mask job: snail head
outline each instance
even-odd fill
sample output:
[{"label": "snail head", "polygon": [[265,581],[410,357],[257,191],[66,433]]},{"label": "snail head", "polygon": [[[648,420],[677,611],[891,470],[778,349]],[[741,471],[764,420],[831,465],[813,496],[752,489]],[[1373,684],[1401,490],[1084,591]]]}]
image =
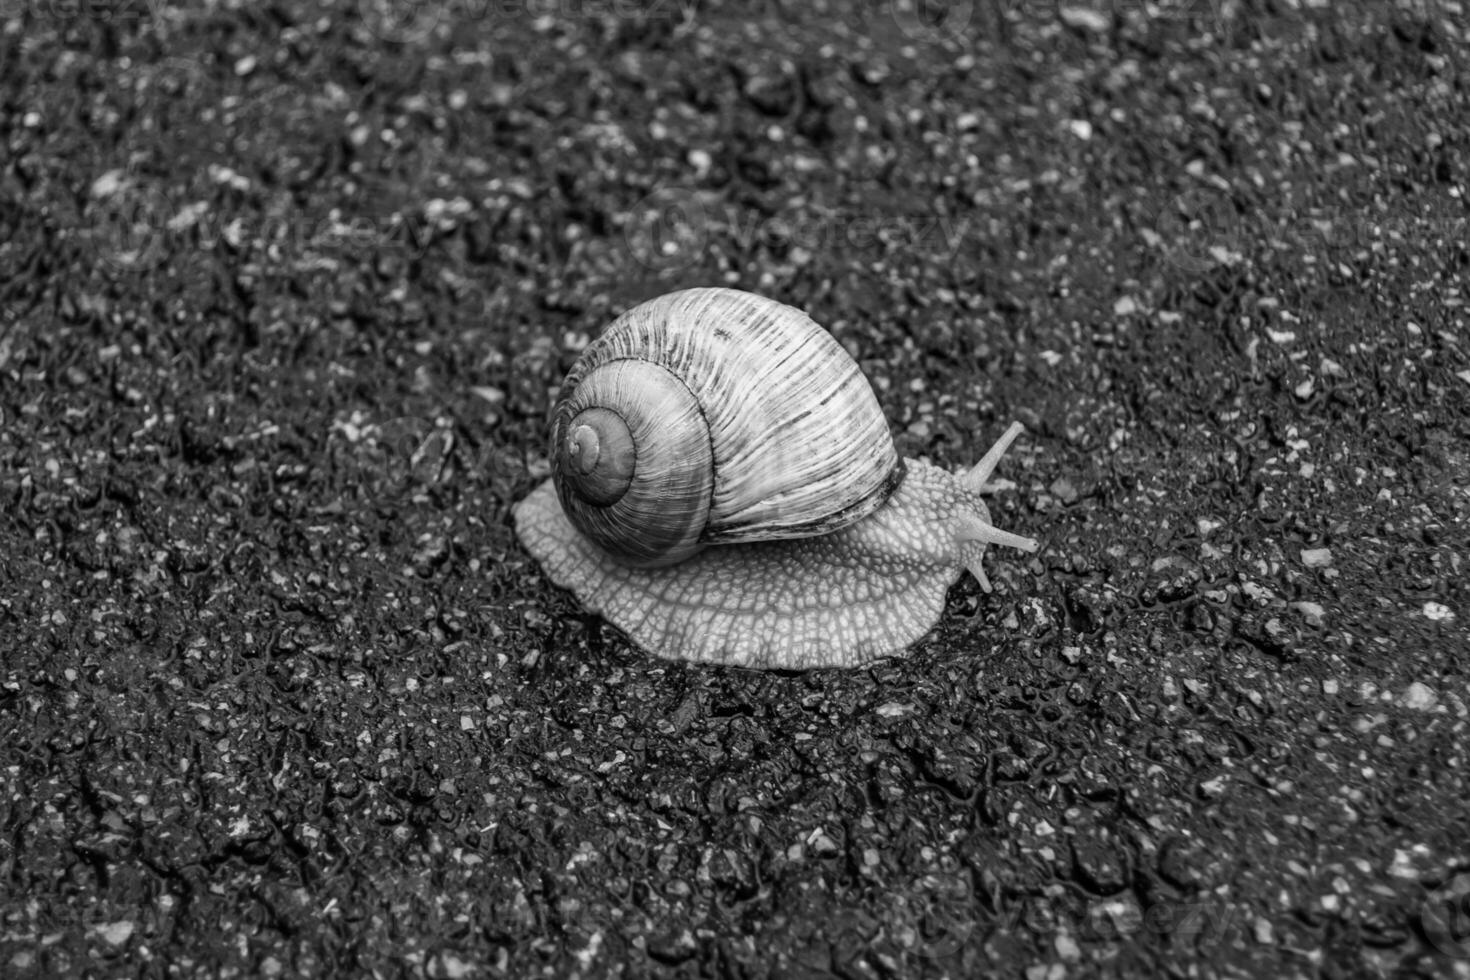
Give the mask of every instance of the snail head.
[{"label": "snail head", "polygon": [[[1037,552],[1038,544],[1034,539],[1014,534],[997,528],[990,524],[987,511],[984,515],[965,515],[960,518],[956,532],[956,540],[960,542],[980,542],[1014,548],[1029,553]],[[1003,435],[996,441],[983,458],[959,479],[968,490],[980,494],[1008,448],[1024,429],[1021,423],[1013,422]],[[966,566],[979,583],[983,591],[990,593],[992,589],[978,556]]]}]

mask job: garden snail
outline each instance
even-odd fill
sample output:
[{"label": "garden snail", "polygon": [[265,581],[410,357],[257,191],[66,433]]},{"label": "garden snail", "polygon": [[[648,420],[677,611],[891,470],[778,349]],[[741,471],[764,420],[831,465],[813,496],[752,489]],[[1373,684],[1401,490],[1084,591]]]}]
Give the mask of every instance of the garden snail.
[{"label": "garden snail", "polygon": [[563,383],[552,417],[552,477],[513,508],[518,537],[552,579],[656,656],[780,670],[854,665],[901,652],[930,629],[942,613],[946,592],[966,568],[990,591],[980,560],[988,543],[1035,552],[1036,541],[993,528],[979,492],[1022,426],[1014,423],[973,469],[958,475],[896,454],[882,409],[857,365],[833,337],[799,310],[750,293],[721,288],[695,288],[660,296],[627,311],[585,350]]}]

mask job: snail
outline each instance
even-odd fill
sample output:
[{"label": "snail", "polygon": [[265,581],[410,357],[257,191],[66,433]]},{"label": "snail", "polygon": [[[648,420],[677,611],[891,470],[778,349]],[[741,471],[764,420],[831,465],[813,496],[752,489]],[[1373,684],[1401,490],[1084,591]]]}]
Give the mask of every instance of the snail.
[{"label": "snail", "polygon": [[980,561],[988,543],[1035,552],[1036,541],[994,528],[979,492],[1023,426],[1015,422],[977,464],[961,475],[897,454],[878,399],[857,365],[837,341],[802,311],[758,295],[726,288],[694,288],[659,296],[628,310],[588,346],[567,375],[551,415],[551,477],[513,508],[517,537],[552,579],[654,656],[776,670],[853,666],[902,652],[938,622],[948,589],[967,568],[987,591],[991,589]]}]

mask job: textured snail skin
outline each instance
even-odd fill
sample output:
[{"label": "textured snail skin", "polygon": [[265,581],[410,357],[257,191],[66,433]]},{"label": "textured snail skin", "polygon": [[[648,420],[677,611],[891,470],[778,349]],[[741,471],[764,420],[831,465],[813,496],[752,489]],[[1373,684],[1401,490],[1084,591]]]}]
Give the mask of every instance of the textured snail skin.
[{"label": "textured snail skin", "polygon": [[587,610],[600,614],[642,648],[661,657],[767,669],[850,667],[899,653],[923,636],[941,616],[947,591],[967,567],[981,576],[980,560],[988,541],[1035,551],[1035,542],[993,529],[979,489],[1020,427],[1015,425],[970,473],[957,476],[923,461],[906,460],[906,475],[887,502],[870,516],[842,530],[815,537],[724,545],[703,550],[675,567],[647,569],[624,566],[579,534],[565,516],[549,480],[514,508],[517,535],[554,583],[573,592]]}]

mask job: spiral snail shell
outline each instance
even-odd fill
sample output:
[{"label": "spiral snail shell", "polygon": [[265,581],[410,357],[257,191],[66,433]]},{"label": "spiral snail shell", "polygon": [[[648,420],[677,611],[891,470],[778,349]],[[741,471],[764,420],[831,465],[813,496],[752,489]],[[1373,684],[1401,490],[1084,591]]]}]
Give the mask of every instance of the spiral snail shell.
[{"label": "spiral snail shell", "polygon": [[627,311],[587,348],[567,376],[552,414],[552,476],[513,509],[518,537],[549,575],[651,653],[670,658],[784,669],[855,665],[903,651],[937,622],[948,589],[966,567],[989,589],[979,560],[987,543],[1035,551],[1035,541],[995,529],[978,493],[1021,427],[1014,424],[977,466],[961,476],[896,454],[881,407],[857,365],[834,338],[799,310],[756,295],[724,288],[695,288],[660,296]]}]

